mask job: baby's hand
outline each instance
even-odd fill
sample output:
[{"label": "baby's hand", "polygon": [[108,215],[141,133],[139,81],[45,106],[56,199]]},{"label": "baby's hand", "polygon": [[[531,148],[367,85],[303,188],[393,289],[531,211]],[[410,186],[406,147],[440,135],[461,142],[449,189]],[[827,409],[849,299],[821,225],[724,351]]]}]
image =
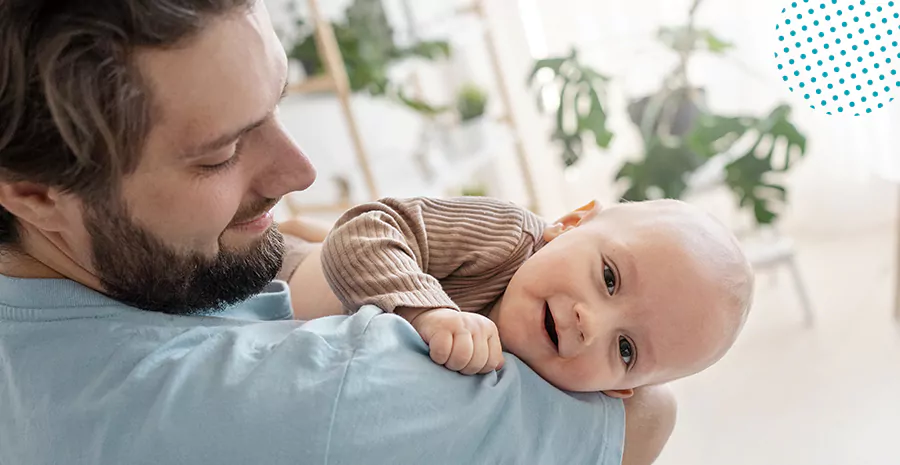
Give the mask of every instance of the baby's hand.
[{"label": "baby's hand", "polygon": [[435,309],[423,312],[413,318],[411,323],[430,348],[430,355],[433,361],[451,370],[468,375],[479,373],[483,374],[501,368],[504,363],[498,330],[493,321],[479,314],[462,312],[451,309]]}]

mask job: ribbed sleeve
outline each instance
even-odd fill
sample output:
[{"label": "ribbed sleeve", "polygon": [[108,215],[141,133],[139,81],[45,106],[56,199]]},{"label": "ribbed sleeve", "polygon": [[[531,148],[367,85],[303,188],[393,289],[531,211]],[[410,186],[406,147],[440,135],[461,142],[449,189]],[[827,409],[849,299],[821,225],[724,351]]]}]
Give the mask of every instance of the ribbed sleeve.
[{"label": "ribbed sleeve", "polygon": [[348,310],[354,311],[363,305],[373,304],[389,312],[399,307],[418,308],[450,308],[465,311],[478,311],[499,297],[517,269],[540,245],[544,222],[533,214],[511,203],[489,198],[462,197],[447,199],[418,198],[404,199],[389,198],[355,207],[343,215],[323,245],[322,262],[325,276],[334,292]]}]

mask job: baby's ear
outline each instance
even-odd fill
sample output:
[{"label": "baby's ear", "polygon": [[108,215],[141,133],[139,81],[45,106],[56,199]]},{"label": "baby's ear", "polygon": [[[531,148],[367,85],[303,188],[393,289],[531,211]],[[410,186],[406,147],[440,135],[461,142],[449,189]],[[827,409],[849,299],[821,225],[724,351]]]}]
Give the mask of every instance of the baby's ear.
[{"label": "baby's ear", "polygon": [[547,227],[544,233],[545,240],[550,241],[554,239],[563,233],[582,224],[587,220],[598,213],[602,208],[594,199],[591,202],[567,214],[560,218],[553,224]]},{"label": "baby's ear", "polygon": [[610,397],[622,399],[626,399],[632,397],[634,393],[632,389],[627,389],[623,390],[613,390],[603,391],[604,394]]}]

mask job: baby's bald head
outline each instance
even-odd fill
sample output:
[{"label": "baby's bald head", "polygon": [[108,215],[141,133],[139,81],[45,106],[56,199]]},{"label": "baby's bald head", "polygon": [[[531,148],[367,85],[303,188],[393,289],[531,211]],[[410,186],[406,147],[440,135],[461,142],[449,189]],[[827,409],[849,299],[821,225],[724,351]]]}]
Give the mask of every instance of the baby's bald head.
[{"label": "baby's bald head", "polygon": [[693,205],[679,200],[664,199],[640,202],[623,203],[601,211],[589,219],[590,223],[612,225],[622,233],[633,237],[646,244],[654,244],[660,257],[665,257],[673,273],[684,273],[688,270],[701,277],[703,282],[714,289],[717,296],[715,308],[711,310],[723,319],[718,350],[713,350],[707,363],[711,364],[721,358],[734,343],[746,320],[751,306],[754,287],[754,273],[736,237],[725,225],[708,213]]}]

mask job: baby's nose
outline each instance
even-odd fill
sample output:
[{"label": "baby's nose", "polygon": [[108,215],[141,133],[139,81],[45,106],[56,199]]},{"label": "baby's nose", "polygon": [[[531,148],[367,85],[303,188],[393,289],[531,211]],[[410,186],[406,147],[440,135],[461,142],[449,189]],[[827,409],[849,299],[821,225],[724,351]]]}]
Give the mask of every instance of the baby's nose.
[{"label": "baby's nose", "polygon": [[575,306],[575,327],[578,333],[580,343],[584,346],[590,346],[594,341],[596,333],[595,326],[592,320],[591,314],[584,306]]}]

